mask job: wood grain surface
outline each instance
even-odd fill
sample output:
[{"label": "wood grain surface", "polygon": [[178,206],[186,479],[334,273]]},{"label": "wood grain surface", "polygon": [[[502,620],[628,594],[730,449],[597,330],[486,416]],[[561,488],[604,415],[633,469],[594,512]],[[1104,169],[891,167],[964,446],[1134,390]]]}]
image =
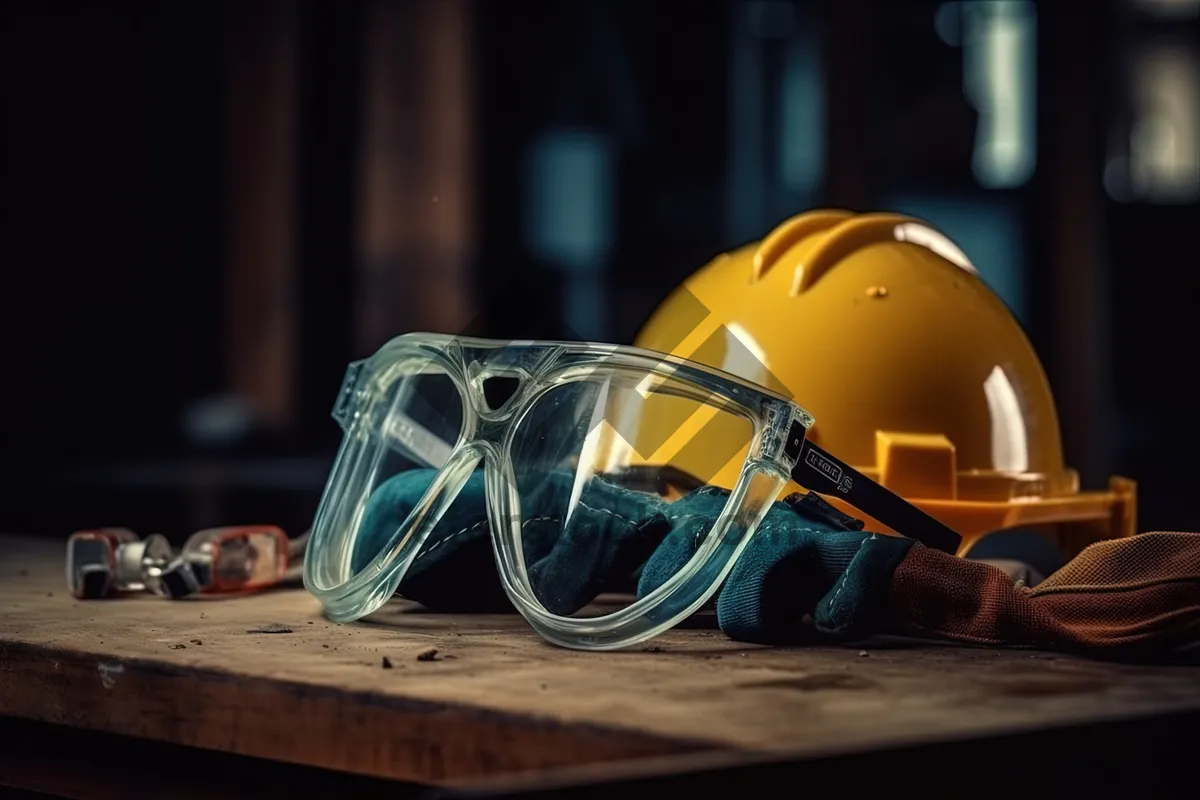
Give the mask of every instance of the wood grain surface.
[{"label": "wood grain surface", "polygon": [[560,650],[541,641],[518,616],[468,617],[423,613],[398,599],[359,624],[333,624],[323,618],[316,601],[298,588],[227,600],[171,602],[148,596],[84,602],[69,597],[60,543],[2,537],[0,549],[0,714],[368,775],[442,784],[514,778],[531,773],[684,756],[686,761],[781,754],[800,758],[1200,707],[1200,668],[1091,662],[1043,653],[946,647],[889,641],[840,646],[769,648],[743,646],[712,630],[679,629],[634,652],[597,654]]}]

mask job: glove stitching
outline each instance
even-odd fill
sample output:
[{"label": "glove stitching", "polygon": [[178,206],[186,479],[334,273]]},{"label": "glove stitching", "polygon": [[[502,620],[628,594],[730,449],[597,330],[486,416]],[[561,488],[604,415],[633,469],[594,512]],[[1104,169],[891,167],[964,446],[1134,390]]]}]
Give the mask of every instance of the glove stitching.
[{"label": "glove stitching", "polygon": [[[421,552],[413,562],[415,564],[449,542],[483,526],[488,524],[488,520],[484,519],[445,538],[436,543],[428,549]],[[561,519],[547,516],[541,516],[528,519],[522,522],[522,528],[531,523],[540,521],[561,522]]]},{"label": "glove stitching", "polygon": [[589,510],[599,513],[603,513],[608,514],[624,522],[630,527],[634,527],[638,524],[634,521],[609,509],[603,508],[596,508],[589,505],[578,499],[577,505]]},{"label": "glove stitching", "polygon": [[[850,565],[844,570],[836,592],[830,603],[830,610],[831,614],[835,619],[839,619],[838,608],[838,599],[842,591],[845,587],[850,570]],[[864,539],[860,544],[857,550],[854,558],[858,557],[862,550],[868,542],[876,538],[876,534],[872,533],[868,539]],[[854,562],[852,558],[851,565]]]},{"label": "glove stitching", "polygon": [[[484,519],[442,539],[426,550],[419,554],[415,560],[414,564],[448,543],[489,523],[489,519]],[[594,512],[608,514],[613,517],[620,520],[630,527],[634,527],[636,523],[627,517],[608,509],[593,507],[581,501],[577,501],[577,505]],[[527,519],[522,522],[522,528],[531,523],[540,521],[561,522],[561,519],[548,516],[540,516]]]},{"label": "glove stitching", "polygon": [[[427,549],[418,554],[413,563],[415,564],[445,545],[462,536],[489,524],[489,520],[485,518],[442,539]],[[636,527],[637,523],[625,516],[606,508],[597,508],[578,500],[577,505],[594,512],[607,514],[623,522],[631,528]],[[665,515],[669,522],[678,522],[691,519],[707,519],[707,515],[672,515]],[[539,516],[522,521],[522,528],[533,522],[544,521],[559,523],[562,519],[546,516]],[[694,491],[698,495],[711,494],[717,491],[720,487],[706,486]],[[699,537],[702,531],[698,531],[693,537],[693,546],[697,545],[695,539]]]}]

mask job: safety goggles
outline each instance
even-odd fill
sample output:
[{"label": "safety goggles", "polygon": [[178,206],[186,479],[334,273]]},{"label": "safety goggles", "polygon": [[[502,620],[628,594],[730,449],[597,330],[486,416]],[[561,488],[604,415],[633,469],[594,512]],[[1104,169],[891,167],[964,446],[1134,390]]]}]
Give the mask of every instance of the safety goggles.
[{"label": "safety goggles", "polygon": [[[406,334],[348,368],[332,414],[345,433],[313,525],[304,565],[304,583],[335,622],[358,619],[380,608],[434,550],[448,548],[469,535],[487,537],[507,599],[546,640],[570,648],[607,651],[640,643],[676,625],[710,601],[790,479],[816,493],[837,496],[880,522],[929,546],[954,553],[959,535],[806,439],[812,415],[781,395],[707,366],[633,347],[567,342],[505,342],[431,334]],[[623,535],[647,531],[647,507],[691,538],[695,554],[647,593],[630,591],[648,554],[644,543],[604,562],[611,574],[601,581],[589,576],[587,606],[577,603],[583,577],[572,572],[570,559],[533,561],[535,550],[588,554],[599,552]],[[647,479],[648,469],[670,479],[675,455],[703,453],[715,471],[741,464],[733,490],[716,495],[719,510],[690,528],[662,497],[662,480]],[[478,521],[466,523],[455,507],[471,496],[481,505]],[[550,563],[557,564],[557,582],[542,579]],[[706,475],[689,476],[700,487]]]}]

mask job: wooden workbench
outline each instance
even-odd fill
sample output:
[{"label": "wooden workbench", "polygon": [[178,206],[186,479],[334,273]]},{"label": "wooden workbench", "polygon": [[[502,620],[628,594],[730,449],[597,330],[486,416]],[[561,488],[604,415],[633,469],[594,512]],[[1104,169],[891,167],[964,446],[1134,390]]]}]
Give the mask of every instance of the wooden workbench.
[{"label": "wooden workbench", "polygon": [[361,623],[341,625],[325,621],[315,600],[298,588],[221,601],[171,601],[150,597],[78,602],[66,593],[62,543],[0,537],[0,715],[369,776],[437,785],[504,780],[555,770],[636,770],[638,764],[709,764],[771,755],[811,759],[896,746],[1200,708],[1200,667],[1140,666],[1085,661],[1042,653],[888,643],[779,649],[745,647],[712,630],[677,630],[632,653],[591,654],[561,650],[544,643],[516,616],[467,617],[421,613],[398,600]]}]

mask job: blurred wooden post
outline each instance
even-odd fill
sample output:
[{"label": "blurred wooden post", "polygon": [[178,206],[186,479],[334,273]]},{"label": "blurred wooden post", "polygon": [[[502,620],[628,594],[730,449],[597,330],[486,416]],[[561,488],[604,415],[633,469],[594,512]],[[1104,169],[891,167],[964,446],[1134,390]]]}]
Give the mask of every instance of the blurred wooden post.
[{"label": "blurred wooden post", "polygon": [[827,3],[824,23],[826,33],[823,47],[824,83],[826,98],[826,156],[824,205],[866,212],[873,199],[868,173],[869,156],[868,135],[870,105],[874,94],[870,84],[873,10],[865,0],[836,0]]},{"label": "blurred wooden post", "polygon": [[472,238],[472,177],[470,143],[471,97],[468,0],[417,0],[405,3],[369,0],[365,25],[366,93],[359,242],[359,275],[356,304],[356,348],[367,353],[394,335],[414,329],[458,334],[472,319],[469,268]]},{"label": "blurred wooden post", "polygon": [[227,103],[224,126],[225,290],[224,328],[229,390],[253,408],[260,422],[276,428],[290,425],[295,417],[296,340],[295,263],[298,115],[299,30],[292,2],[281,0],[225,3],[224,11],[225,60],[224,95]]},{"label": "blurred wooden post", "polygon": [[1046,249],[1049,347],[1048,368],[1056,398],[1068,461],[1079,470],[1085,483],[1100,487],[1110,470],[1114,398],[1110,365],[1108,269],[1103,244],[1103,150],[1107,128],[1100,81],[1105,74],[1106,13],[1078,14],[1059,4],[1039,4],[1042,73],[1040,109],[1045,118],[1039,127],[1046,141],[1040,161],[1047,174],[1042,212]]}]

